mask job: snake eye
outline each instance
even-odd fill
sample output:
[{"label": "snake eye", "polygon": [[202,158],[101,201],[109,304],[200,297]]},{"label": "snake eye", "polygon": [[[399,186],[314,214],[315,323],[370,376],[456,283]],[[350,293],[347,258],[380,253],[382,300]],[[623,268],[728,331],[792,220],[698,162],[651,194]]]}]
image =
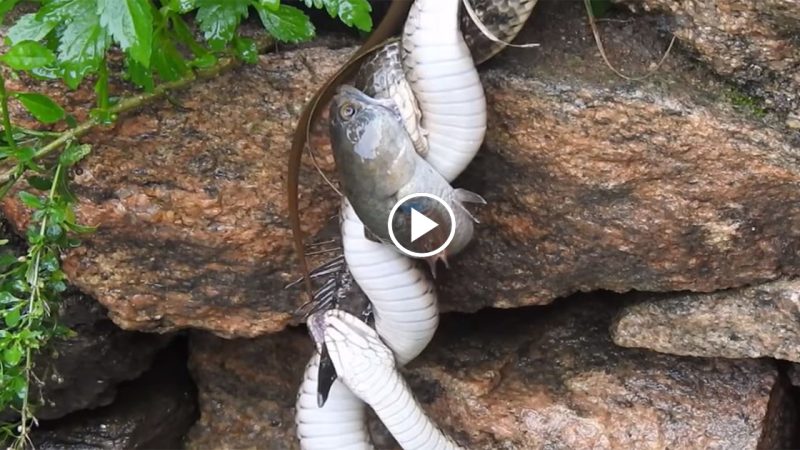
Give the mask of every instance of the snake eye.
[{"label": "snake eye", "polygon": [[346,120],[352,118],[356,111],[356,108],[350,103],[344,103],[340,108],[339,113],[342,118]]}]

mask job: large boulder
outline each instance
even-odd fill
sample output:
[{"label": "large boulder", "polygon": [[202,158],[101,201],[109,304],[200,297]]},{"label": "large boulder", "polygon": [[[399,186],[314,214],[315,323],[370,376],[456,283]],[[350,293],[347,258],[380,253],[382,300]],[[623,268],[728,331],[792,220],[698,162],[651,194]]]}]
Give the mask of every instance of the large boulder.
[{"label": "large boulder", "polygon": [[644,295],[642,302],[626,307],[612,325],[612,334],[615,344],[627,347],[641,347],[672,354],[711,357],[746,358],[769,357],[800,362],[800,279],[771,282],[751,287],[727,290],[708,294],[692,294],[652,296]]},{"label": "large boulder", "polygon": [[[423,407],[443,429],[466,447],[475,449],[698,448],[790,448],[797,423],[796,407],[774,363],[766,360],[704,359],[667,355],[615,346],[608,336],[608,327],[619,306],[601,299],[587,298],[543,309],[532,308],[516,311],[492,311],[469,316],[456,314],[444,316],[440,332],[423,355],[404,372]],[[298,330],[288,331],[251,340],[223,340],[204,333],[193,335],[191,365],[199,390],[202,417],[189,434],[188,448],[251,448],[280,449],[299,448],[294,436],[293,407],[304,366],[312,350],[308,337]],[[379,449],[395,448],[380,425],[373,421],[371,428]]]},{"label": "large boulder", "polygon": [[[463,311],[550,303],[557,297],[588,290],[709,291],[755,283],[800,273],[800,167],[790,135],[730,101],[728,85],[680,51],[674,51],[655,76],[635,84],[611,75],[598,55],[580,2],[549,1],[538,5],[522,39],[542,43],[539,49],[510,49],[481,70],[490,108],[487,145],[457,184],[484,195],[490,204],[480,210],[475,242],[439,281],[443,309]],[[86,138],[95,150],[77,169],[73,184],[80,197],[78,220],[100,227],[64,259],[65,270],[78,286],[108,307],[113,320],[123,328],[156,331],[188,327],[206,329],[223,336],[252,336],[284,329],[301,303],[299,292],[282,289],[299,274],[292,252],[285,192],[287,149],[299,111],[314,91],[355,48],[330,49],[321,40],[311,46],[264,55],[259,62],[174,94],[171,99],[126,116],[112,129],[98,130]],[[658,34],[658,17],[628,15],[625,21],[602,22],[608,55],[630,73],[642,73],[660,58],[670,36]],[[301,199],[304,227],[312,237],[336,214],[338,200],[309,163],[304,166]],[[9,196],[0,206],[19,227],[28,216],[17,200]],[[322,132],[314,141],[322,168],[332,176],[332,160]],[[88,90],[57,96],[72,109],[87,106]],[[24,79],[12,87],[23,89]]]},{"label": "large boulder", "polygon": [[[775,110],[785,118],[785,124],[796,130],[800,130],[800,42],[796,39],[800,31],[800,0],[766,0],[746,2],[738,0],[614,0],[636,9],[661,13],[671,18],[669,27],[680,40],[681,45],[692,50],[697,56],[719,74],[733,81],[750,96],[751,106]],[[741,96],[740,101],[748,103],[747,96]]]}]

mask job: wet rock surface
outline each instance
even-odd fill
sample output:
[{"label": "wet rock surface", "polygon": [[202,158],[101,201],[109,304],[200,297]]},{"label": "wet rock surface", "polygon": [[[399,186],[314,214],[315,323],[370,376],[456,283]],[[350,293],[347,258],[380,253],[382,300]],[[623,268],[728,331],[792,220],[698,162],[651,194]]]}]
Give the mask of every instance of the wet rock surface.
[{"label": "wet rock surface", "polygon": [[[58,307],[59,324],[71,330],[69,337],[52,341],[51,345],[34,359],[35,375],[43,384],[33,384],[34,397],[42,404],[37,410],[37,417],[42,420],[56,419],[74,411],[107,405],[115,399],[118,383],[136,378],[149,367],[156,353],[169,342],[171,336],[140,333],[121,330],[109,319],[107,310],[95,300],[71,288],[64,293]],[[6,226],[0,215],[0,237],[11,239],[11,247],[20,255],[24,244]],[[13,415],[10,411],[0,412],[0,420],[11,420]]]},{"label": "wet rock surface", "polygon": [[177,342],[161,353],[155,361],[153,367],[137,380],[122,384],[113,403],[105,407],[79,412],[55,421],[45,421],[32,435],[33,443],[37,449],[183,449],[183,437],[197,417],[196,391],[186,368],[186,343]]},{"label": "wet rock surface", "polygon": [[57,341],[36,360],[38,378],[45,382],[39,396],[44,399],[44,404],[37,412],[37,418],[44,420],[57,418],[74,411],[106,405],[113,401],[120,382],[136,378],[149,367],[158,350],[169,342],[170,336],[124,331],[115,326],[108,318],[106,309],[92,298],[74,292],[62,300],[60,318],[60,323],[69,328],[75,333],[74,337]]},{"label": "wet rock surface", "polygon": [[[475,316],[446,315],[438,334],[426,352],[405,373],[421,404],[443,429],[469,448],[485,449],[590,448],[789,448],[796,423],[796,410],[774,363],[764,360],[704,359],[659,354],[651,351],[616,347],[608,336],[608,327],[618,306],[605,299],[585,298],[552,307],[509,311],[487,311]],[[192,372],[199,385],[202,417],[189,436],[189,448],[297,448],[292,421],[296,390],[311,347],[305,334],[295,329],[253,340],[225,341],[206,334],[193,337]],[[391,441],[375,422],[372,427],[379,448],[393,448]]]},{"label": "wet rock surface", "polygon": [[615,344],[627,347],[641,347],[672,354],[713,357],[744,358],[769,357],[800,362],[800,280],[782,280],[751,287],[722,291],[709,294],[693,294],[652,296],[642,302],[625,308],[612,326],[612,334]]},{"label": "wet rock surface", "polygon": [[764,105],[790,115],[786,122],[791,128],[800,129],[800,54],[800,0],[771,0],[748,2],[733,0],[613,0],[641,10],[663,13],[671,17],[670,26],[683,46],[693,50],[700,59],[708,64],[719,74],[734,81],[753,95],[766,100]]},{"label": "wet rock surface", "polygon": [[[550,2],[540,3],[520,40],[541,42],[541,49],[509,50],[481,69],[490,107],[487,145],[457,184],[483,195],[490,203],[479,211],[478,239],[440,282],[444,310],[474,311],[486,306],[507,307],[548,303],[558,297],[586,290],[709,291],[755,283],[800,272],[800,166],[791,137],[731,103],[724,83],[677,50],[656,75],[642,83],[630,83],[608,73],[587,30],[581,2]],[[283,329],[301,302],[298,292],[281,290],[297,273],[291,247],[284,188],[289,138],[300,109],[313,90],[345,60],[353,48],[331,49],[315,46],[263,56],[259,62],[173,95],[180,108],[165,101],[123,118],[116,127],[89,135],[95,151],[81,165],[73,187],[80,197],[79,220],[100,228],[65,259],[65,269],[78,286],[107,306],[114,321],[123,328],[156,331],[188,327],[205,329],[224,336],[252,336]],[[632,73],[642,73],[660,57],[670,38],[657,32],[659,19],[647,15],[602,23],[608,55]],[[309,163],[304,167],[301,205],[305,229],[314,236],[336,212],[336,198]],[[2,208],[17,225],[23,225],[27,214],[13,197],[3,201]],[[323,168],[332,175],[332,159],[321,134],[316,142]],[[73,106],[85,104],[89,93],[80,91],[58,99]]]}]

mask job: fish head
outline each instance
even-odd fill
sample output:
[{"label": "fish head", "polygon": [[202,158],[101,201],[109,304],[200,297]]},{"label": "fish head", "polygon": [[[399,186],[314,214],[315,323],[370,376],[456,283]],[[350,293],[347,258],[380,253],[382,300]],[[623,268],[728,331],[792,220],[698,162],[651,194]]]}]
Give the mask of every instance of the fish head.
[{"label": "fish head", "polygon": [[399,111],[392,100],[372,98],[354,87],[345,85],[340,87],[332,100],[330,108],[330,134],[334,156],[345,190],[349,197],[351,192],[370,192],[376,195],[390,195],[394,193],[411,178],[415,164],[413,143],[404,126]]}]

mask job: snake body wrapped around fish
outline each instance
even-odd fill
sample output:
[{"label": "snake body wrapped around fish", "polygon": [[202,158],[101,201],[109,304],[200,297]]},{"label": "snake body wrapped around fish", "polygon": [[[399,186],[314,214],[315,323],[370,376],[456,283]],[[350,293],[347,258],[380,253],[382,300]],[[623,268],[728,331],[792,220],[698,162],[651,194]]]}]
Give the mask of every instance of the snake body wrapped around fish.
[{"label": "snake body wrapped around fish", "polygon": [[[307,321],[318,350],[307,366],[297,403],[297,432],[303,448],[372,448],[365,426],[365,404],[369,404],[402,448],[458,448],[457,444],[437,428],[420,407],[396,367],[410,361],[426,347],[439,323],[433,282],[415,261],[384,243],[389,209],[405,193],[431,192],[445,199],[457,214],[457,238],[447,250],[448,255],[458,253],[472,238],[472,218],[462,203],[483,201],[477,194],[451,188],[449,183],[466,167],[480,147],[486,127],[485,99],[475,66],[503,48],[503,44],[486,40],[466,15],[460,11],[460,0],[415,0],[404,26],[402,40],[384,46],[365,61],[354,81],[355,87],[342,87],[331,103],[331,135],[337,167],[346,196],[341,211],[343,257],[316,270],[310,278],[328,279],[315,294],[316,308]],[[511,41],[524,23],[536,0],[470,0],[476,15],[499,41]],[[348,302],[363,302],[368,298],[375,329],[346,310]],[[294,231],[300,231],[296,213],[296,186],[291,186],[297,175],[290,173],[290,201]],[[301,124],[297,133],[305,133],[309,126]],[[314,103],[327,96],[323,93],[314,97]]]}]

